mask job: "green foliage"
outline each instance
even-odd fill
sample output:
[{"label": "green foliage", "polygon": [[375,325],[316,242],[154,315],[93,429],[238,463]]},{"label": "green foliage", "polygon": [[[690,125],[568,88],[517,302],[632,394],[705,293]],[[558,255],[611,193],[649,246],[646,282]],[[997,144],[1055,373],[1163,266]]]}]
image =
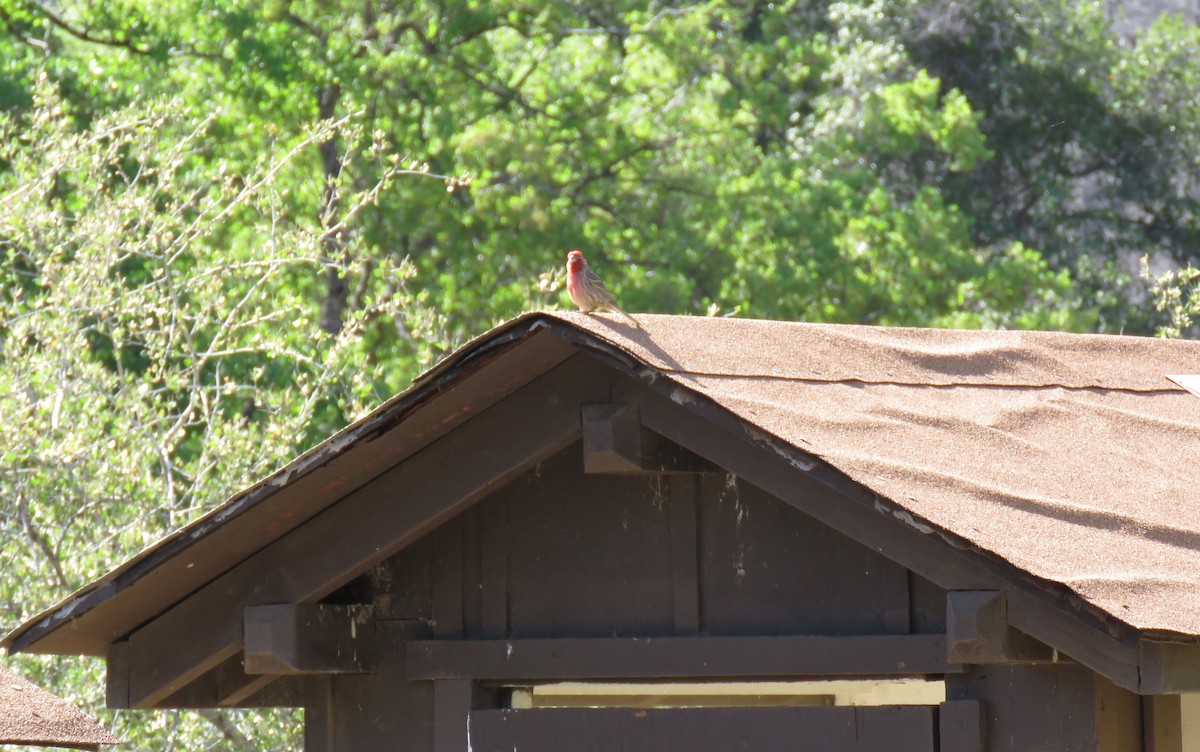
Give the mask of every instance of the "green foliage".
[{"label": "green foliage", "polygon": [[[803,2],[740,7],[701,2],[677,8],[454,3],[444,5],[274,3],[267,6],[193,2],[156,9],[157,34],[187,53],[158,72],[158,81],[187,100],[219,103],[213,127],[226,142],[222,157],[236,164],[254,160],[268,138],[296,132],[322,113],[362,112],[365,126],[392,150],[472,181],[452,191],[419,181],[396,187],[361,224],[362,236],[388,255],[412,260],[416,287],[434,292],[453,339],[461,340],[523,308],[562,303],[558,269],[566,249],[583,246],[633,309],[887,323],[954,321],[960,326],[1043,318],[989,310],[988,299],[1031,302],[990,286],[1005,275],[976,277],[976,271],[1005,264],[1014,243],[1040,251],[1037,241],[1007,233],[982,239],[976,218],[948,199],[940,185],[997,157],[980,126],[985,118],[964,92],[914,65],[897,39],[879,35],[889,9],[881,4],[841,4],[824,11]],[[1077,297],[1054,306],[1065,326],[1093,328],[1096,312]],[[351,179],[371,167],[355,157],[363,145],[343,141],[337,170]],[[320,182],[310,180],[289,198],[295,213],[319,206]],[[924,289],[903,293],[922,269],[957,275]],[[964,310],[959,305],[958,285],[969,285],[982,303]],[[1024,267],[1045,276],[1032,287],[1051,285],[1063,268]],[[105,34],[131,36],[105,18]],[[922,258],[914,265],[899,257],[916,249]],[[367,270],[376,262],[350,251]]]},{"label": "green foliage", "polygon": [[1041,253],[1055,269],[1069,271],[1083,297],[1095,301],[1097,314],[1113,329],[1150,333],[1158,321],[1152,311],[1128,304],[1142,295],[1131,279],[1135,259],[1144,254],[1170,257],[1182,265],[1195,258],[1200,233],[1200,186],[1195,175],[1200,129],[1195,93],[1200,82],[1200,30],[1177,16],[1164,16],[1132,45],[1116,41],[1100,3],[971,0],[966,2],[896,0],[890,4],[888,31],[904,42],[914,62],[962,92],[971,103],[991,153],[971,170],[934,178],[948,201],[972,216],[972,241],[977,245],[1018,242]]},{"label": "green foliage", "polygon": [[[0,579],[0,607],[8,623],[37,612],[259,478],[401,388],[428,359],[434,338],[402,348],[397,333],[435,326],[440,316],[419,304],[406,288],[413,269],[402,260],[375,268],[374,284],[355,293],[362,300],[337,337],[321,336],[315,322],[313,280],[323,268],[320,227],[283,213],[288,166],[314,144],[341,130],[323,124],[265,153],[259,165],[248,172],[195,167],[191,154],[216,148],[209,119],[196,118],[172,103],[117,111],[77,131],[49,84],[34,89],[33,106],[23,118],[0,118],[0,154],[8,171],[0,186],[0,245],[5,276],[0,314],[0,493],[8,502],[0,517],[0,571],[23,574]],[[196,732],[193,724],[127,715],[119,722],[133,734],[163,734],[152,748],[167,749]],[[400,171],[383,167],[376,183],[344,196],[348,229],[355,212],[369,206]],[[83,672],[59,666],[50,676],[86,677],[92,689],[100,685],[93,666]]]},{"label": "green foliage", "polygon": [[1151,292],[1155,308],[1168,314],[1170,322],[1159,327],[1157,334],[1162,337],[1179,337],[1195,333],[1197,319],[1200,319],[1200,269],[1190,265],[1184,268],[1164,272],[1156,276],[1150,270],[1148,257],[1142,257],[1142,276],[1151,281]]}]

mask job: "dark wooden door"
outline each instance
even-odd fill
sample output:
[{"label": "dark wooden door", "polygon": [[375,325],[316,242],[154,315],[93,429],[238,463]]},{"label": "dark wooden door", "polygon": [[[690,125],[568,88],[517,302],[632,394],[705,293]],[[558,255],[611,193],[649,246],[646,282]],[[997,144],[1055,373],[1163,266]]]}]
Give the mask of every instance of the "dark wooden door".
[{"label": "dark wooden door", "polygon": [[720,708],[675,709],[545,709],[472,711],[469,722],[470,750],[479,752],[936,752],[937,707],[930,706],[888,706],[882,707]]}]

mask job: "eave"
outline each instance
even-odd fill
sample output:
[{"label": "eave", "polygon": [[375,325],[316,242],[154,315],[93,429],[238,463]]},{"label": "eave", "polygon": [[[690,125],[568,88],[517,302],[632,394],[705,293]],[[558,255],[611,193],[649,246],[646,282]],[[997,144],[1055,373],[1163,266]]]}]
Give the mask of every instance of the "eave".
[{"label": "eave", "polygon": [[[829,463],[770,434],[692,388],[684,378],[645,364],[615,343],[551,314],[529,314],[510,322],[465,346],[415,383],[413,387],[264,480],[13,631],[0,643],[10,651],[101,654],[271,545],[520,389],[580,352],[598,369],[616,374],[608,399],[639,404],[643,426],[754,484],[948,590],[1004,590],[1008,596],[1008,620],[1014,627],[1073,657],[1126,688],[1145,693],[1200,690],[1200,651],[1196,636],[1159,630],[1141,630],[1081,599],[1065,585],[1034,576],[855,481]],[[840,503],[828,503],[829,495],[805,493],[814,486],[834,490]]]}]

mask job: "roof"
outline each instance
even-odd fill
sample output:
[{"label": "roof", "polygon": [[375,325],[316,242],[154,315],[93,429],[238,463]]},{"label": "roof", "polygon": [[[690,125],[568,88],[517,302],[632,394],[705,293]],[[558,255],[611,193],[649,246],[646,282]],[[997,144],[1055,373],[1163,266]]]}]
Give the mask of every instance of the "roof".
[{"label": "roof", "polygon": [[1200,638],[1200,494],[1200,400],[1166,377],[1200,371],[1200,342],[1041,332],[932,330],[649,315],[638,316],[640,331],[606,317],[534,312],[507,322],[467,344],[385,405],[279,471],[9,634],[1,643],[13,650],[103,653],[106,646],[431,441],[583,348],[669,392],[678,406],[709,405],[762,437],[766,446],[827,465],[894,506],[904,522],[1005,562],[1025,575],[1076,595],[1089,607],[1146,634],[1186,640]]},{"label": "roof", "polygon": [[72,704],[40,688],[0,665],[0,744],[39,745],[96,750],[99,745],[116,744],[120,741]]},{"label": "roof", "polygon": [[582,322],[589,331],[787,444],[820,458],[929,525],[947,531],[1041,579],[1062,584],[1117,619],[1143,631],[1200,636],[1200,401],[1166,376],[1200,371],[1200,342],[1135,337],[1018,331],[977,331],[825,325],[761,321],[642,317],[647,337],[625,336],[602,323]]}]

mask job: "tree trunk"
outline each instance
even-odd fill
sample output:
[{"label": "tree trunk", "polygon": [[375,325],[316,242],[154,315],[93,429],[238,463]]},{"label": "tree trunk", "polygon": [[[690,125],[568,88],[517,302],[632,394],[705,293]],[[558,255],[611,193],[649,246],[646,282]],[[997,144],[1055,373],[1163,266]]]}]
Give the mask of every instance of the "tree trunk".
[{"label": "tree trunk", "polygon": [[[329,233],[322,239],[322,259],[325,269],[326,291],[320,323],[322,329],[332,335],[338,334],[342,329],[349,288],[348,283],[342,271],[344,260],[341,256],[341,241],[335,234]],[[342,170],[342,160],[335,134],[319,145],[325,186],[319,212],[320,224],[327,229],[337,224],[339,209],[338,181]],[[319,116],[323,121],[334,118],[341,93],[340,85],[330,84],[319,91]]]}]

